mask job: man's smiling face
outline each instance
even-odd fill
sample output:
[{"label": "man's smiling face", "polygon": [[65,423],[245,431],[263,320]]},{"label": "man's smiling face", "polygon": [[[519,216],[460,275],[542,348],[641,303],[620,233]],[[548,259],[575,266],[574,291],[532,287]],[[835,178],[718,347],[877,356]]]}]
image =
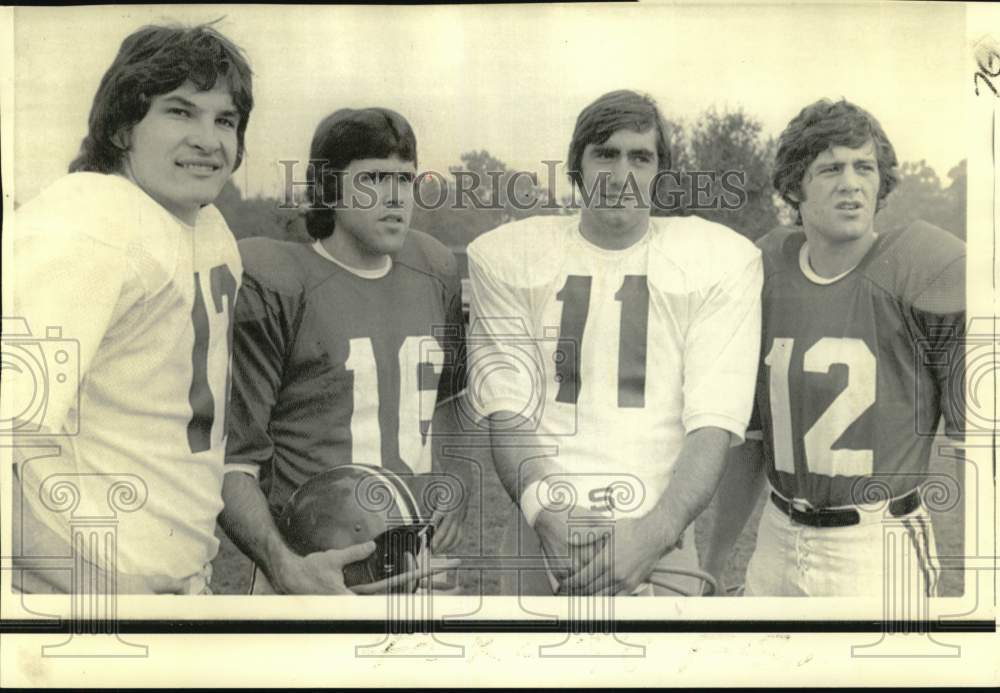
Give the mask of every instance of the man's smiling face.
[{"label": "man's smiling face", "polygon": [[233,171],[238,150],[237,127],[240,118],[225,84],[217,84],[212,90],[202,91],[189,81],[174,90],[154,97],[146,116],[129,131],[120,135],[127,150],[122,173],[173,214],[186,223],[193,224],[200,207],[214,201]]}]

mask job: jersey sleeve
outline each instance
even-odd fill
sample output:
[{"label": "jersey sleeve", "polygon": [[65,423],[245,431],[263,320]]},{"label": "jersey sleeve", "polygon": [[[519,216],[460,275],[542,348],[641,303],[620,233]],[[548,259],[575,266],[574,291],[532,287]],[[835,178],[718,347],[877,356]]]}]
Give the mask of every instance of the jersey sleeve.
[{"label": "jersey sleeve", "polygon": [[760,414],[759,402],[755,397],[753,402],[750,419],[746,429],[745,439],[749,440],[763,440],[763,432]]},{"label": "jersey sleeve", "polygon": [[497,273],[479,253],[473,243],[468,249],[471,289],[470,322],[467,342],[468,362],[469,403],[477,417],[484,418],[501,411],[515,412],[538,411],[540,394],[534,384],[542,380],[543,364],[537,362],[535,350],[529,336],[529,314],[523,294],[499,277]]},{"label": "jersey sleeve", "polygon": [[965,293],[965,254],[949,263],[915,298],[912,305],[913,317],[920,335],[920,356],[930,371],[937,391],[928,396],[918,394],[918,406],[927,406],[936,401],[944,420],[946,436],[958,440],[963,440],[966,426],[965,411],[966,334]]},{"label": "jersey sleeve", "polygon": [[266,480],[270,472],[274,451],[274,443],[269,432],[272,411],[281,388],[285,360],[296,330],[296,303],[294,299],[274,291],[246,272],[236,304],[233,339],[232,390],[230,404],[230,416],[224,472],[242,471]]},{"label": "jersey sleeve", "polygon": [[454,270],[445,277],[445,304],[446,322],[440,340],[445,352],[445,360],[439,384],[437,402],[441,404],[465,391],[467,380],[467,358],[465,340],[465,321],[463,311],[461,282],[457,270],[457,264],[452,256],[451,266]]},{"label": "jersey sleeve", "polygon": [[[13,233],[12,294],[12,317],[18,324],[19,336],[5,321],[4,336],[14,347],[38,351],[33,358],[50,371],[58,368],[58,362],[49,362],[64,350],[68,355],[68,381],[47,383],[47,393],[41,415],[39,432],[61,433],[70,412],[78,406],[80,381],[85,377],[102,341],[116,318],[133,302],[141,297],[141,289],[124,249],[97,239],[82,227],[86,220],[34,207],[29,214],[15,216]],[[16,402],[37,402],[37,386],[28,371],[12,369],[11,373],[26,377],[8,378],[5,369],[4,390],[13,381],[9,391]]]},{"label": "jersey sleeve", "polygon": [[732,270],[706,291],[689,328],[684,351],[684,406],[682,419],[686,433],[708,425],[730,431],[734,445],[743,440],[752,406],[760,346],[761,324],[761,291],[763,278],[760,254],[755,252],[753,259]]}]

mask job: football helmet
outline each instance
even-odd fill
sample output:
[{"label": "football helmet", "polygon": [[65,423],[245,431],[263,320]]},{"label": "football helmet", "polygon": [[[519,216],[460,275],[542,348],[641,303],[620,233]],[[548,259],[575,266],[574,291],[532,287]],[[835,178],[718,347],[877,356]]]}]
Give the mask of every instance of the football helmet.
[{"label": "football helmet", "polygon": [[416,558],[422,549],[428,549],[434,527],[421,516],[417,502],[410,488],[398,475],[384,468],[366,465],[352,464],[338,466],[314,476],[297,489],[289,499],[278,521],[279,530],[290,548],[301,555],[332,549],[342,549],[352,545],[375,540],[376,550],[368,558],[346,565],[343,572],[345,586],[376,582],[407,571],[406,552]]}]

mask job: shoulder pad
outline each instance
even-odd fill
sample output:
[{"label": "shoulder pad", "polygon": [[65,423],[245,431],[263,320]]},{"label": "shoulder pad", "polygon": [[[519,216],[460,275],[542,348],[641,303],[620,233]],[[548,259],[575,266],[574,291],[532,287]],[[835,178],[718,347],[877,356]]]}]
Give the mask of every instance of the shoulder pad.
[{"label": "shoulder pad", "polygon": [[526,286],[544,282],[550,273],[559,271],[567,248],[569,239],[579,222],[579,216],[536,216],[502,225],[481,235],[468,245],[467,252],[470,261],[492,272],[505,282],[513,285]]},{"label": "shoulder pad", "polygon": [[424,271],[441,278],[451,277],[458,273],[457,264],[454,253],[446,246],[428,233],[411,228],[407,233],[406,243],[399,255],[395,258],[396,262],[413,268],[419,271]]},{"label": "shoulder pad", "polygon": [[[60,237],[81,236],[90,238],[113,247],[124,248],[137,241],[148,227],[155,232],[168,220],[172,220],[168,212],[131,182],[119,176],[88,172],[81,172],[63,176],[18,210],[18,222],[25,230],[36,229],[48,235],[55,241]],[[154,233],[154,238],[163,234]]]},{"label": "shoulder pad", "polygon": [[761,251],[765,277],[776,272],[798,266],[798,252],[805,240],[804,230],[800,227],[791,227],[781,226],[773,229],[757,240],[756,245]]},{"label": "shoulder pad", "polygon": [[883,246],[866,269],[866,273],[872,281],[910,305],[928,302],[936,310],[962,310],[964,306],[966,245],[959,237],[919,219],[903,229],[886,234]]},{"label": "shoulder pad", "polygon": [[306,263],[305,254],[314,252],[308,244],[277,240],[266,237],[251,237],[239,241],[238,245],[244,268],[244,273],[263,286],[280,293],[287,294],[300,294],[310,282],[310,265]]},{"label": "shoulder pad", "polygon": [[655,272],[657,282],[665,281],[668,276],[673,284],[683,277],[683,284],[691,290],[717,283],[721,277],[745,268],[752,262],[759,261],[760,252],[749,240],[727,226],[696,217],[658,217],[651,219],[650,260],[660,271]]}]

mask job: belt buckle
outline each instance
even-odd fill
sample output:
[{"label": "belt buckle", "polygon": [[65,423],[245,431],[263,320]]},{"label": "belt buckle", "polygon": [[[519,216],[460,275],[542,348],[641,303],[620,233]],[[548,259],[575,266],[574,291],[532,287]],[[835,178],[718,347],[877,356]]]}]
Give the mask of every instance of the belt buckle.
[{"label": "belt buckle", "polygon": [[810,513],[816,510],[808,500],[800,498],[794,498],[790,500],[790,507],[795,511],[802,513]]}]

